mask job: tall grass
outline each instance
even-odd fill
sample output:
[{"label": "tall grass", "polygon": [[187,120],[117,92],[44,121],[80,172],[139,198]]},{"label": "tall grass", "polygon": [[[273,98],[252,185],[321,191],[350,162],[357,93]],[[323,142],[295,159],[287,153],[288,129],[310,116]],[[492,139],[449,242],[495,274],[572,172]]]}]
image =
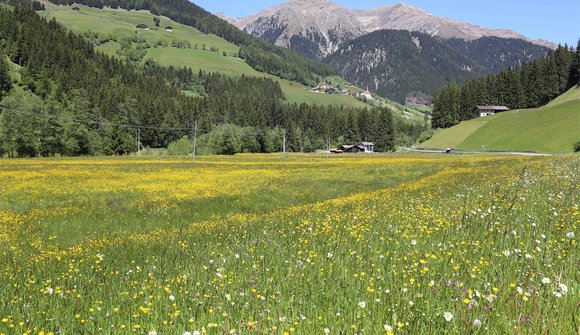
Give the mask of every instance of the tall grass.
[{"label": "tall grass", "polygon": [[577,157],[402,156],[250,156],[228,158],[206,157],[193,164],[185,160],[108,159],[0,161],[0,181],[3,191],[0,207],[0,297],[0,333],[107,334],[391,334],[571,334],[578,331],[578,203],[578,161]]}]

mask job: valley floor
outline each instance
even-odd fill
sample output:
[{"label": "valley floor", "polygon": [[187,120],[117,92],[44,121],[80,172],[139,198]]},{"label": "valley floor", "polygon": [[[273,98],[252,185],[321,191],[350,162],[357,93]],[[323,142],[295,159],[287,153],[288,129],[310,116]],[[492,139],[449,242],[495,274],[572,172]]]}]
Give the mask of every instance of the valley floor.
[{"label": "valley floor", "polygon": [[194,164],[188,158],[103,158],[0,160],[0,296],[0,334],[227,334],[542,334],[571,334],[577,331],[580,274],[575,269],[580,260],[578,242],[580,215],[578,186],[580,161],[577,156],[528,157],[483,155],[402,154],[394,155],[277,155],[201,156]]}]

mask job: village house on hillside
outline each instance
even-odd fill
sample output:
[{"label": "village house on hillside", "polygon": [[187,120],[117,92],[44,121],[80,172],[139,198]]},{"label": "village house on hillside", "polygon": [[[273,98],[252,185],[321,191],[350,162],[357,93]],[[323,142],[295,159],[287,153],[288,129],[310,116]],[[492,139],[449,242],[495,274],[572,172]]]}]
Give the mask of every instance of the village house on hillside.
[{"label": "village house on hillside", "polygon": [[167,26],[166,28],[165,26],[165,31],[168,32],[173,32],[173,27],[169,26]]},{"label": "village house on hillside", "polygon": [[375,100],[373,96],[372,95],[369,90],[368,85],[365,91],[359,93],[358,96],[362,98],[364,98],[369,101],[373,101]]},{"label": "village house on hillside", "polygon": [[476,106],[475,111],[476,117],[483,117],[491,115],[493,115],[498,112],[502,112],[511,110],[508,107],[504,106]]},{"label": "village house on hillside", "polygon": [[150,29],[149,26],[148,26],[145,24],[138,24],[136,27],[136,28],[141,29],[148,30]]}]

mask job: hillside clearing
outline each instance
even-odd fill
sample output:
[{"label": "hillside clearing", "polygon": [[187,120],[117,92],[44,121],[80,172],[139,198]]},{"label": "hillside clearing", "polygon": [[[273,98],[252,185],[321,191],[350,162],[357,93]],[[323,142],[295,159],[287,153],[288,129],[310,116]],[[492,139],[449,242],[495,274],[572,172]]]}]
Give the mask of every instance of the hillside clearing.
[{"label": "hillside clearing", "polygon": [[[58,6],[50,5],[46,11],[39,13],[49,18],[54,18],[68,28],[77,33],[87,33],[98,34],[98,40],[103,41],[96,49],[108,55],[118,57],[122,39],[142,39],[152,46],[146,49],[147,53],[143,60],[152,59],[163,65],[184,66],[190,67],[194,71],[219,72],[227,75],[238,76],[244,75],[270,78],[279,82],[286,98],[287,102],[352,107],[363,107],[367,105],[351,96],[345,96],[313,93],[303,85],[257,71],[251,67],[241,59],[237,58],[239,47],[217,36],[204,34],[195,28],[178,23],[166,17],[159,17],[161,21],[159,27],[155,27],[153,20],[156,16],[147,11],[129,11],[122,9],[99,9],[78,5],[80,11],[73,11],[71,6]],[[137,24],[145,24],[158,30],[151,29],[147,30],[136,28]],[[176,42],[189,47],[184,48],[168,47]],[[167,26],[174,27],[173,32],[169,33],[163,29]]]}]

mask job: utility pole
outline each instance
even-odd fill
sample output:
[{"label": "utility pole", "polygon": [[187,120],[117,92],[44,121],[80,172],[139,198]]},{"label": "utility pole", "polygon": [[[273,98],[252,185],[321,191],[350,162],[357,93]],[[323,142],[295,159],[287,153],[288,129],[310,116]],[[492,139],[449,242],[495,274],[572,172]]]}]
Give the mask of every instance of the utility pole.
[{"label": "utility pole", "polygon": [[197,125],[197,120],[195,120],[194,127],[193,145],[192,157],[192,161],[195,162],[196,148],[196,143]]},{"label": "utility pole", "polygon": [[140,129],[138,126],[137,131],[137,142],[138,156],[140,156]]},{"label": "utility pole", "polygon": [[283,153],[286,153],[286,132],[284,129],[283,136]]}]

